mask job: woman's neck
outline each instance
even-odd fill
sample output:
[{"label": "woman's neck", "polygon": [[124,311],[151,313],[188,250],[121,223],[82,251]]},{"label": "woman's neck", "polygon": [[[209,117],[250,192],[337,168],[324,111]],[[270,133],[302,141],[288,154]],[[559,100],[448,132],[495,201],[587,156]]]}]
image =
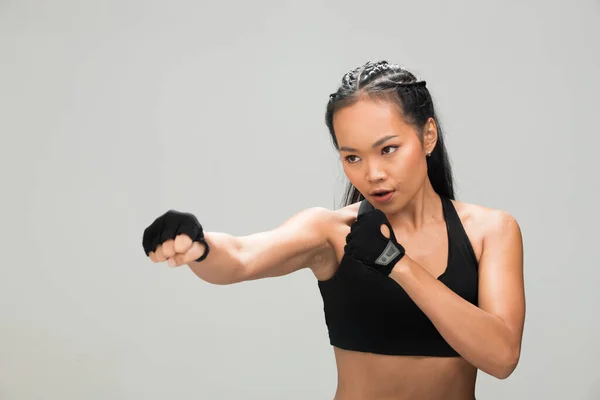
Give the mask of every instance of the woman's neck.
[{"label": "woman's neck", "polygon": [[386,214],[389,221],[393,227],[401,227],[403,231],[410,232],[419,231],[425,225],[429,223],[438,221],[441,217],[443,220],[443,212],[440,200],[440,196],[436,193],[428,178],[425,183],[405,205],[399,210],[389,214]]}]

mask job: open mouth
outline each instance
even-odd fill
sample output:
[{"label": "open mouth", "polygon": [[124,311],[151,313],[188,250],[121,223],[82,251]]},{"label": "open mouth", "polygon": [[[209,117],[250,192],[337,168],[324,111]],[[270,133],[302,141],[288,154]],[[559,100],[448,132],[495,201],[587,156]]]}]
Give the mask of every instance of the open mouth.
[{"label": "open mouth", "polygon": [[386,202],[393,196],[394,192],[393,190],[389,191],[381,191],[374,193],[373,194],[374,201],[375,200],[379,202]]},{"label": "open mouth", "polygon": [[381,191],[383,192],[378,192],[373,195],[376,197],[384,197],[393,191]]}]

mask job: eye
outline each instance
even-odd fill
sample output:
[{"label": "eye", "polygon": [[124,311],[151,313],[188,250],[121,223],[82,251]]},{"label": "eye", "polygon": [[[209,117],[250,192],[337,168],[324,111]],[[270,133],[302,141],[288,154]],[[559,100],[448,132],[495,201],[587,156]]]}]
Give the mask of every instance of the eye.
[{"label": "eye", "polygon": [[[386,146],[382,149],[382,153],[388,155],[386,154],[391,154],[396,151],[399,146],[395,145],[390,145],[392,146]],[[359,162],[360,158],[354,155],[349,155],[344,158],[346,162],[350,163],[354,163]]]},{"label": "eye", "polygon": [[348,163],[354,163],[358,161],[356,160],[351,159],[354,157],[354,158],[358,159],[358,157],[353,155],[348,155],[350,156],[346,156],[345,159]]},{"label": "eye", "polygon": [[[400,146],[387,146],[383,148],[382,152],[385,154],[390,154],[396,151],[396,149]],[[386,152],[386,149],[393,149],[390,151]]]}]

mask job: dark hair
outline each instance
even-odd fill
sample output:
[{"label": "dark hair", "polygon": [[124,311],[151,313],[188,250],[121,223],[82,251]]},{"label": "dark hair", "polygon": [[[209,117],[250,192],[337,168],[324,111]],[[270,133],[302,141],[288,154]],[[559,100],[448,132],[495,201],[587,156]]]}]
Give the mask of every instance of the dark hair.
[{"label": "dark hair", "polygon": [[[428,176],[434,189],[439,195],[454,199],[454,193],[452,172],[440,125],[435,112],[433,102],[425,81],[420,81],[409,71],[395,64],[390,64],[386,61],[380,61],[376,63],[369,62],[346,73],[342,79],[342,83],[336,92],[330,95],[326,113],[326,124],[329,130],[333,144],[339,152],[339,148],[333,126],[333,116],[336,110],[354,103],[362,97],[366,97],[390,101],[397,105],[405,121],[415,126],[422,141],[424,127],[429,118],[433,118],[436,123],[438,136],[436,146],[427,160]],[[344,206],[363,200],[364,196],[349,182],[343,201]]]}]

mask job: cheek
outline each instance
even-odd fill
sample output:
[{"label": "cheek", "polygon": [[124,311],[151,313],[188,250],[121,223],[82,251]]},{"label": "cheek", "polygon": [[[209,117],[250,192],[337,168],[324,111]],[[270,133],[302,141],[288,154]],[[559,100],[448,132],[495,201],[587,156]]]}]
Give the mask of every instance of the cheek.
[{"label": "cheek", "polygon": [[410,165],[413,169],[416,168],[422,168],[426,163],[423,156],[420,146],[415,146],[411,151],[407,158],[407,165]]},{"label": "cheek", "polygon": [[427,174],[426,167],[426,161],[423,157],[421,150],[419,146],[413,146],[409,149],[405,148],[403,152],[396,157],[393,163],[393,169],[397,178],[398,179],[406,183],[414,182],[416,185],[420,184],[423,178]]},{"label": "cheek", "polygon": [[370,189],[369,185],[365,178],[365,172],[359,167],[352,165],[349,166],[345,163],[343,163],[343,169],[347,179],[359,192],[363,193],[367,193]]},{"label": "cheek", "polygon": [[406,146],[402,148],[395,160],[394,160],[400,170],[401,169],[407,171],[407,172],[414,171],[415,168],[420,168],[424,162],[420,144],[412,144]]},{"label": "cheek", "polygon": [[354,169],[351,165],[350,167],[344,162],[342,162],[344,172],[348,180],[356,187],[360,189],[361,184],[360,173],[359,168],[354,167]]}]

